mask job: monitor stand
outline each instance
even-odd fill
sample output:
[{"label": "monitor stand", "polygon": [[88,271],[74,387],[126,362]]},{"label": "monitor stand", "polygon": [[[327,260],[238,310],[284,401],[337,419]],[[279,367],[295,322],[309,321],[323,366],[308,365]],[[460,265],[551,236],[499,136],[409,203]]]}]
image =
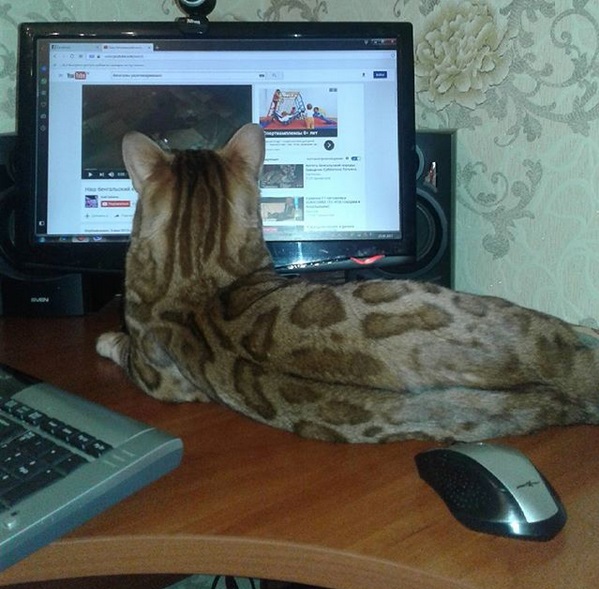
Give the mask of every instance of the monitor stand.
[{"label": "monitor stand", "polygon": [[123,291],[123,276],[119,274],[67,274],[17,278],[0,274],[0,315],[10,316],[50,317],[83,315],[101,308]]}]

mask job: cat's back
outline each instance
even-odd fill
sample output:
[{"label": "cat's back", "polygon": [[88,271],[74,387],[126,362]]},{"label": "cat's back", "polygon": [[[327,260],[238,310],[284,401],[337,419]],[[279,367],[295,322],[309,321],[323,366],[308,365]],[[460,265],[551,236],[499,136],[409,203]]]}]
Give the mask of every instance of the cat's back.
[{"label": "cat's back", "polygon": [[406,280],[372,280],[360,282],[330,283],[297,278],[289,279],[277,276],[269,276],[259,279],[255,277],[237,283],[218,294],[219,311],[225,319],[248,319],[267,312],[275,314],[287,329],[314,330],[320,331],[344,325],[359,326],[366,333],[372,330],[373,326],[368,327],[374,317],[391,316],[427,315],[432,322],[432,315],[446,315],[450,312],[452,291],[431,284],[414,282]]},{"label": "cat's back", "polygon": [[[264,276],[252,276],[237,282],[219,293],[217,303],[224,319],[230,319],[253,316],[270,311],[276,313],[288,326],[303,329],[320,329],[335,326],[352,318],[359,319],[365,310],[386,307],[390,310],[397,310],[399,301],[414,292],[414,285],[406,280],[332,283],[300,278],[287,278],[268,274]],[[423,285],[418,285],[417,290],[423,291]]]},{"label": "cat's back", "polygon": [[396,381],[400,372],[402,382],[434,383],[456,381],[466,365],[472,381],[494,383],[511,374],[517,379],[539,355],[538,349],[544,342],[558,353],[565,346],[577,346],[576,336],[565,323],[493,297],[482,297],[460,293],[432,284],[402,280],[376,280],[332,285],[274,276],[240,283],[219,296],[210,313],[212,326],[233,354],[262,363],[265,367],[307,375],[327,369],[331,379],[345,379],[365,376],[359,371],[372,369],[379,385]]}]

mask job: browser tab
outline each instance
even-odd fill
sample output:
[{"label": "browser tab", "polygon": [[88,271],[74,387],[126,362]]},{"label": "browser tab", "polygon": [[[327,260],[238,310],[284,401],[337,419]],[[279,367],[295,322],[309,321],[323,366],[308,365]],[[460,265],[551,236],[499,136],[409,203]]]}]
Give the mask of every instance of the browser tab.
[{"label": "browser tab", "polygon": [[104,52],[130,52],[145,53],[154,51],[154,43],[105,43],[101,45],[101,50]]}]

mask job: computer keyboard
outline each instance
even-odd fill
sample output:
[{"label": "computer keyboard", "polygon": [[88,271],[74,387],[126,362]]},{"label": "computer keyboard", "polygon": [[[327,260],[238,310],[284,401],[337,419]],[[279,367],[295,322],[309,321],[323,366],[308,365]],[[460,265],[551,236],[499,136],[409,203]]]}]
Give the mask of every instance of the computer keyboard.
[{"label": "computer keyboard", "polygon": [[170,471],[180,463],[183,445],[180,439],[16,371],[0,363],[0,571],[4,569]]}]

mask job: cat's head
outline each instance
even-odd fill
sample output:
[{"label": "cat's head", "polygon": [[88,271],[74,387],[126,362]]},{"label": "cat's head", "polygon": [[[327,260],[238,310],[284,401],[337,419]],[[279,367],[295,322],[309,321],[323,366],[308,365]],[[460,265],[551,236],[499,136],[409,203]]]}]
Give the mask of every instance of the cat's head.
[{"label": "cat's head", "polygon": [[258,181],[264,158],[264,135],[260,125],[248,124],[237,131],[227,144],[218,151],[196,150],[165,152],[146,136],[133,131],[123,138],[123,157],[128,172],[139,198],[132,229],[129,264],[137,253],[146,265],[150,261],[163,273],[176,275],[164,277],[170,280],[177,277],[194,279],[200,276],[211,281],[220,287],[228,285],[239,277],[267,267],[272,264],[263,239],[259,203],[260,197]]}]

